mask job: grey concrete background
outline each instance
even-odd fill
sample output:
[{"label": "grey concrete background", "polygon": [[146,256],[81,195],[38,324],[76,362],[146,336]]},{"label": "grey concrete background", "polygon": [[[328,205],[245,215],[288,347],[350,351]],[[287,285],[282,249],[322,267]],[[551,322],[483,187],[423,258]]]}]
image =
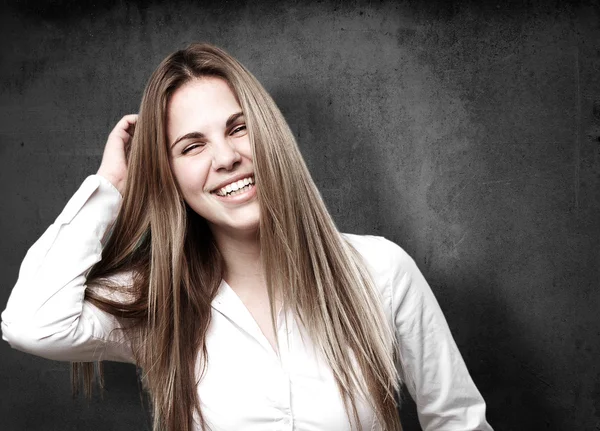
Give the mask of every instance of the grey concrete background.
[{"label": "grey concrete background", "polygon": [[[0,64],[0,257],[0,303],[3,309],[27,248],[49,225],[84,178],[98,169],[106,136],[121,115],[136,111],[145,82],[162,57],[192,41],[209,41],[222,46],[246,64],[274,96],[298,138],[304,156],[338,224],[343,231],[384,235],[402,245],[416,260],[433,288],[473,377],[488,403],[489,420],[496,430],[600,430],[600,303],[599,282],[600,254],[600,7],[598,2],[482,2],[470,1],[172,2],[166,3],[62,1],[4,1],[0,18],[2,49]],[[134,367],[107,363],[107,389],[103,401],[98,398],[88,403],[70,398],[68,365],[24,355],[0,343],[0,430],[148,430],[149,423],[139,398]],[[413,407],[408,402],[402,412],[406,430],[419,430]]]}]

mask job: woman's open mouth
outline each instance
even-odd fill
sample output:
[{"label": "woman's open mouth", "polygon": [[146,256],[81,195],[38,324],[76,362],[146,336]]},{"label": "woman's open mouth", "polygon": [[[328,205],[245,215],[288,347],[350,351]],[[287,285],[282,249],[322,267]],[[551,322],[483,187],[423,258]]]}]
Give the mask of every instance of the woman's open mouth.
[{"label": "woman's open mouth", "polygon": [[255,176],[252,175],[230,183],[220,188],[213,191],[212,193],[222,198],[229,198],[240,195],[247,194],[255,189],[254,177]]}]

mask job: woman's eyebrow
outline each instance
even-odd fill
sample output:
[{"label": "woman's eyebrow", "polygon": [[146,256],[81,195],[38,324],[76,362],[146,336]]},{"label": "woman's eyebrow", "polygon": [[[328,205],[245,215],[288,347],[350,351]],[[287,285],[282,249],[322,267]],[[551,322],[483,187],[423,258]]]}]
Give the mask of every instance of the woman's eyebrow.
[{"label": "woman's eyebrow", "polygon": [[175,145],[181,141],[189,139],[204,139],[205,137],[206,136],[202,133],[198,132],[191,132],[179,137],[171,144],[170,148],[172,149]]},{"label": "woman's eyebrow", "polygon": [[240,117],[244,115],[242,112],[238,112],[231,115],[226,122],[226,128],[228,127],[235,121]]},{"label": "woman's eyebrow", "polygon": [[[172,143],[170,147],[171,149],[178,143],[183,140],[190,139],[204,139],[205,135],[200,132],[190,132],[186,134],[179,137]],[[231,115],[227,120],[225,126],[227,128],[231,126],[231,124],[244,115],[242,112],[238,112]]]}]

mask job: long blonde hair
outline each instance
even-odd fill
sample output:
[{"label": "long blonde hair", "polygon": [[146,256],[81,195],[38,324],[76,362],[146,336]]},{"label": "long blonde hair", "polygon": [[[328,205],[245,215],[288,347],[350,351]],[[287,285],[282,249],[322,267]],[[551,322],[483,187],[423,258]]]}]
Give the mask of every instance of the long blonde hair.
[{"label": "long blonde hair", "polygon": [[[98,307],[118,317],[131,340],[137,365],[143,369],[143,381],[152,401],[153,430],[190,431],[196,414],[202,429],[206,429],[196,386],[206,369],[206,334],[210,324],[211,304],[222,278],[222,259],[206,222],[188,207],[182,197],[170,168],[166,136],[166,118],[169,99],[175,90],[190,80],[210,76],[224,79],[237,97],[245,116],[252,149],[260,212],[260,239],[262,263],[265,271],[273,324],[275,328],[274,289],[281,293],[285,308],[292,310],[331,368],[351,422],[359,429],[360,425],[356,403],[359,393],[369,402],[384,430],[396,431],[401,429],[396,398],[400,383],[399,374],[395,366],[396,352],[395,340],[372,281],[359,255],[339,234],[309,173],[286,121],[268,93],[247,69],[225,52],[209,44],[194,44],[165,58],[153,73],[144,92],[130,154],[127,183],[121,208],[101,259],[88,274],[88,285],[126,291],[131,301],[114,301],[92,289],[86,289],[86,298]],[[84,387],[89,391],[93,375],[93,364],[76,364],[73,368],[74,386],[83,372]],[[132,286],[116,287],[110,279],[122,270],[133,273]],[[196,375],[196,359],[202,364],[200,376]]]}]

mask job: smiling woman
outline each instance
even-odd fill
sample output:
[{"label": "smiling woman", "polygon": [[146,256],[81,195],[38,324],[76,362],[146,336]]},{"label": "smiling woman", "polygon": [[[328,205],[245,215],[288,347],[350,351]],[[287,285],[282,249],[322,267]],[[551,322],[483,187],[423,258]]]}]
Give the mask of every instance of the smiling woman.
[{"label": "smiling woman", "polygon": [[237,100],[226,81],[220,78],[205,77],[187,82],[173,93],[168,105],[167,140],[170,144],[171,167],[184,199],[193,210],[210,224],[212,233],[221,242],[224,236],[255,235],[259,221],[259,207],[254,180],[253,156],[244,116]]},{"label": "smiling woman", "polygon": [[143,370],[142,379],[153,403],[154,430],[401,430],[397,396],[403,382],[415,399],[424,430],[491,430],[485,419],[485,404],[471,379],[436,300],[413,260],[398,246],[380,237],[339,234],[312,180],[288,126],[272,99],[249,71],[225,52],[209,44],[194,44],[167,57],[150,77],[138,115],[125,116],[110,133],[98,173],[88,177],[57,219],[28,252],[2,318],[3,338],[20,350],[56,360],[83,361],[74,365],[74,383],[78,385],[82,376],[87,392],[91,388],[94,361],[111,360],[133,362]]}]

